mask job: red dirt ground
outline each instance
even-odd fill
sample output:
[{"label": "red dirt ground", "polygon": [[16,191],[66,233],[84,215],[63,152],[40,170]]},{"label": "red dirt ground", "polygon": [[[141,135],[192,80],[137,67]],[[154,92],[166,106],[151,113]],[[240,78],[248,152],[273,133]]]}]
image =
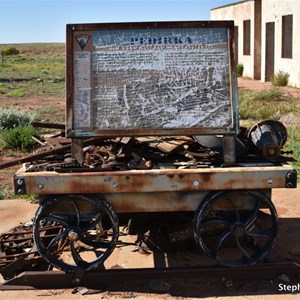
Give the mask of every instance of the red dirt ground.
[{"label": "red dirt ground", "polygon": [[[300,276],[289,283],[276,278],[271,281],[266,280],[262,281],[255,280],[249,281],[232,281],[187,279],[149,280],[141,280],[134,282],[128,282],[121,284],[114,284],[104,285],[99,282],[99,289],[88,290],[84,296],[79,293],[73,294],[73,289],[42,290],[14,291],[0,291],[0,299],[14,299],[18,297],[23,300],[40,299],[50,299],[54,300],[71,299],[82,299],[82,296],[90,300],[107,299],[161,299],[165,300],[184,299],[197,299],[205,297],[207,299],[230,299],[233,297],[238,300],[253,299],[261,300],[264,299],[299,299],[299,294],[294,293],[286,294],[278,293],[279,283],[292,284],[297,284],[300,280]],[[300,216],[300,187],[297,189],[277,189],[273,191],[273,200],[278,212],[280,230],[279,233],[279,238],[272,252],[268,257],[268,261],[297,261],[300,265],[300,242],[299,238]],[[34,215],[37,205],[25,200],[4,200],[0,202],[0,212],[1,216],[0,223],[1,233],[24,222],[30,221]],[[116,249],[109,259],[111,265],[117,265],[122,268],[135,267],[149,267],[153,266],[154,258],[152,254],[146,256],[134,251],[134,246]],[[177,265],[188,264],[196,257],[194,252],[181,252],[176,254],[173,258],[169,258],[169,262],[177,262]],[[82,286],[79,291],[84,289]]]}]

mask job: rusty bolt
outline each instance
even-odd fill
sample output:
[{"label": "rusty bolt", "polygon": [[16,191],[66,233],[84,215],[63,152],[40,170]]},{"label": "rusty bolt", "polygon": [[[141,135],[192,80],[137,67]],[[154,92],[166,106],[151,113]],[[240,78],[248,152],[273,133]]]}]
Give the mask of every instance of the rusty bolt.
[{"label": "rusty bolt", "polygon": [[24,182],[23,179],[18,179],[17,182],[18,185],[23,185]]},{"label": "rusty bolt", "polygon": [[276,152],[275,149],[269,149],[268,152],[270,156],[274,156]]},{"label": "rusty bolt", "polygon": [[73,282],[75,283],[73,284],[79,284],[80,283],[80,279],[79,278],[75,278]]},{"label": "rusty bolt", "polygon": [[40,183],[37,185],[38,190],[39,188],[41,191],[44,187],[44,185]]},{"label": "rusty bolt", "polygon": [[199,185],[199,181],[198,180],[194,180],[193,182],[193,186],[196,187],[200,186]]}]

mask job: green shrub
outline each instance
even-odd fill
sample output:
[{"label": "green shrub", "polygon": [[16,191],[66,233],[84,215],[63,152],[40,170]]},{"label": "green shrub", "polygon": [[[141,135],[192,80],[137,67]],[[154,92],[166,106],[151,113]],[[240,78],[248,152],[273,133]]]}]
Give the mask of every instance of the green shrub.
[{"label": "green shrub", "polygon": [[242,77],[243,73],[244,66],[242,65],[244,64],[237,64],[236,68],[236,72],[238,77]]},{"label": "green shrub", "polygon": [[288,83],[289,78],[289,74],[286,72],[280,71],[278,72],[272,76],[271,80],[273,85],[276,86],[286,86]]},{"label": "green shrub", "polygon": [[5,108],[7,109],[4,109],[0,110],[0,130],[7,130],[12,129],[19,126],[25,126],[31,124],[32,122],[35,118],[35,114],[33,113],[17,111],[10,109]]},{"label": "green shrub", "polygon": [[10,199],[12,195],[12,190],[8,187],[6,187],[0,190],[0,200],[9,199]]},{"label": "green shrub", "polygon": [[6,191],[4,190],[0,190],[0,200],[2,200],[6,198]]},{"label": "green shrub", "polygon": [[5,131],[2,132],[1,143],[3,145],[1,145],[3,149],[19,149],[23,151],[26,150],[31,150],[32,146],[36,143],[35,142],[31,137],[34,135],[39,137],[41,134],[41,132],[29,124],[28,126],[16,127],[12,129]]},{"label": "green shrub", "polygon": [[14,90],[12,91],[11,91],[5,94],[6,97],[21,97],[25,96],[25,93],[23,91],[19,90]]},{"label": "green shrub", "polygon": [[15,55],[19,54],[19,51],[14,47],[9,47],[2,49],[2,51],[3,55],[9,56],[10,55]]}]

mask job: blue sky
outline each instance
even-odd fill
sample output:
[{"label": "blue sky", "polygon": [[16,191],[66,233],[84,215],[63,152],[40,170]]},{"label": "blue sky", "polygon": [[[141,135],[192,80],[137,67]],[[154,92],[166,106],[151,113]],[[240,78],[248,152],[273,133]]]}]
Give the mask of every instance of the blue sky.
[{"label": "blue sky", "polygon": [[130,0],[36,0],[32,1],[22,0],[0,0],[0,44],[15,43],[48,42],[65,42],[65,25],[72,23],[92,23],[115,22],[154,21],[210,20],[210,9],[235,2],[238,0]]}]

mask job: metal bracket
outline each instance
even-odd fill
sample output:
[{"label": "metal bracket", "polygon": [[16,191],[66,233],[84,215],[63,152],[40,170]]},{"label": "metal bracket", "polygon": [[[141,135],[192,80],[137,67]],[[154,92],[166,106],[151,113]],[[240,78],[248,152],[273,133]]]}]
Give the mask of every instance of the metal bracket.
[{"label": "metal bracket", "polygon": [[297,171],[295,170],[288,172],[286,176],[286,188],[296,188],[297,186]]},{"label": "metal bracket", "polygon": [[76,160],[78,164],[82,165],[83,163],[83,139],[77,139],[73,138],[72,141],[71,147],[72,151],[72,158]]},{"label": "metal bracket", "polygon": [[236,164],[236,153],[235,140],[235,136],[233,135],[224,135],[223,138],[223,151],[224,165],[227,166],[232,166]]},{"label": "metal bracket", "polygon": [[86,270],[82,267],[80,267],[76,270],[74,278],[72,284],[73,282],[74,286],[79,286],[82,282],[83,279],[86,272]]},{"label": "metal bracket", "polygon": [[26,194],[26,188],[25,179],[24,177],[16,176],[14,178],[14,183],[15,193],[18,194]]}]

